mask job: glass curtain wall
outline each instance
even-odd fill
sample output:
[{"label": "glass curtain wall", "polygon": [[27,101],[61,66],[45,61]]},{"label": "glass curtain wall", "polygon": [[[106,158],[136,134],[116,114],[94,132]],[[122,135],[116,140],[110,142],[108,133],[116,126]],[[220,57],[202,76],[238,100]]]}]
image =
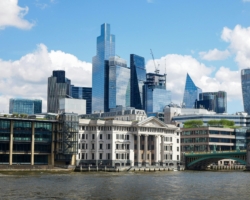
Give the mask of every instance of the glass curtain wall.
[{"label": "glass curtain wall", "polygon": [[244,69],[242,70],[241,71],[241,79],[242,91],[243,99],[244,111],[248,113],[249,116],[250,114],[250,91],[249,93],[250,89],[250,69]]}]

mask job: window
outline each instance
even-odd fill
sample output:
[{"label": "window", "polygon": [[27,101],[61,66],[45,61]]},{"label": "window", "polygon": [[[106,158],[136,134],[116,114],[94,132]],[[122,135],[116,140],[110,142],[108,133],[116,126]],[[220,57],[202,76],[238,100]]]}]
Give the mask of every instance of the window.
[{"label": "window", "polygon": [[130,147],[129,144],[127,144],[127,148],[129,151]]},{"label": "window", "polygon": [[110,144],[107,144],[107,149],[110,149]]},{"label": "window", "polygon": [[172,137],[170,137],[170,142],[172,142]]},{"label": "window", "polygon": [[94,149],[94,144],[92,144],[92,149]]},{"label": "window", "polygon": [[82,158],[80,159],[84,159],[84,155],[86,154],[82,154]]},{"label": "window", "polygon": [[88,144],[85,144],[85,148],[88,149]]},{"label": "window", "polygon": [[86,152],[86,161],[88,158],[88,154]]},{"label": "window", "polygon": [[81,144],[79,144],[79,149],[81,149]]},{"label": "window", "polygon": [[110,153],[107,153],[107,159],[110,160]]},{"label": "window", "polygon": [[111,135],[109,133],[108,135],[108,140],[112,139],[111,138]]},{"label": "window", "polygon": [[116,159],[119,159],[119,155],[117,153],[116,155]]},{"label": "window", "polygon": [[172,151],[172,146],[170,146],[170,151]]},{"label": "window", "polygon": [[177,160],[179,160],[179,155],[177,155]]},{"label": "window", "polygon": [[124,159],[124,154],[122,154],[122,159]]},{"label": "window", "polygon": [[127,155],[127,160],[129,160],[129,152]]},{"label": "window", "polygon": [[127,140],[129,140],[129,135],[127,135]]},{"label": "window", "polygon": [[92,135],[92,139],[94,140],[95,139],[95,135],[93,133]]},{"label": "window", "polygon": [[177,143],[179,143],[179,139],[177,139]]},{"label": "window", "polygon": [[82,139],[85,139],[85,134],[82,134]]},{"label": "window", "polygon": [[103,144],[100,144],[99,147],[101,150],[103,146]]},{"label": "window", "polygon": [[82,149],[85,149],[85,145],[86,144],[82,143]]},{"label": "window", "polygon": [[85,126],[82,126],[82,130],[85,130]]},{"label": "window", "polygon": [[170,160],[172,160],[172,153],[170,156]]},{"label": "window", "polygon": [[116,149],[119,149],[119,145],[117,143],[116,145]]},{"label": "window", "polygon": [[102,134],[100,134],[100,138],[102,141]]},{"label": "window", "polygon": [[92,160],[94,160],[94,153],[92,153]]},{"label": "window", "polygon": [[179,147],[177,147],[177,151],[179,151]]},{"label": "window", "polygon": [[99,159],[102,160],[102,153],[99,154]]},{"label": "window", "polygon": [[88,138],[88,134],[86,134],[86,141]]},{"label": "window", "polygon": [[154,154],[151,154],[151,159],[154,160]]}]

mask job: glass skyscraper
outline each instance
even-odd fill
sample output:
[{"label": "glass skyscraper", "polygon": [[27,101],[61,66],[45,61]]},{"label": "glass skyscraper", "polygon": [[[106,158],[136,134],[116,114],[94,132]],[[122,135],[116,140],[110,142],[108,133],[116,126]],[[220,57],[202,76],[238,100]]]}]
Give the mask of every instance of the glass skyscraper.
[{"label": "glass skyscraper", "polygon": [[110,25],[105,23],[101,25],[101,34],[97,39],[97,51],[96,56],[93,57],[92,62],[92,112],[97,112],[104,111],[104,93],[105,81],[104,83],[105,75],[105,60],[109,60],[109,58],[115,56],[115,36],[110,34]]},{"label": "glass skyscraper", "polygon": [[76,99],[85,99],[86,101],[86,114],[91,114],[92,106],[92,88],[88,87],[77,87],[73,85],[71,87],[71,97],[75,98]]},{"label": "glass skyscraper", "polygon": [[213,111],[217,113],[226,113],[227,111],[227,93],[223,91],[220,91],[216,92],[204,92],[199,94],[199,102],[198,100],[195,106],[197,108],[204,108],[208,110]]},{"label": "glass skyscraper", "polygon": [[195,108],[195,104],[196,100],[199,100],[199,94],[203,91],[200,88],[195,85],[193,81],[189,75],[190,74],[187,74],[185,87],[183,101],[183,107],[188,108]]},{"label": "glass skyscraper", "polygon": [[113,108],[116,108],[116,106],[129,107],[130,105],[130,68],[127,67],[127,64],[125,60],[116,56],[110,58],[108,62],[105,62],[105,112],[108,111]]},{"label": "glass skyscraper", "polygon": [[162,112],[165,106],[170,104],[171,102],[171,91],[166,90],[166,75],[161,75],[157,73],[147,73],[147,78],[146,76],[147,81],[145,82],[144,89],[144,108],[147,114],[149,113]]},{"label": "glass skyscraper", "polygon": [[61,70],[55,70],[57,71],[53,71],[53,75],[52,76],[48,78],[47,99],[47,112],[56,113],[58,113],[59,109],[59,99],[62,98],[66,98],[70,96],[71,90],[71,81],[65,77],[65,71]]},{"label": "glass skyscraper", "polygon": [[20,114],[30,114],[28,115],[42,113],[42,100],[36,100],[38,99],[33,100],[29,99],[13,99],[13,98],[9,100],[9,113],[11,114],[15,113]]},{"label": "glass skyscraper", "polygon": [[241,79],[242,91],[243,99],[244,111],[247,112],[250,116],[250,68],[246,69],[242,69],[241,72]]},{"label": "glass skyscraper", "polygon": [[138,109],[143,109],[143,87],[144,83],[146,80],[146,76],[145,61],[143,57],[133,54],[131,54],[130,57],[130,72],[131,76],[130,95],[132,97],[130,101],[130,106],[135,108]]}]

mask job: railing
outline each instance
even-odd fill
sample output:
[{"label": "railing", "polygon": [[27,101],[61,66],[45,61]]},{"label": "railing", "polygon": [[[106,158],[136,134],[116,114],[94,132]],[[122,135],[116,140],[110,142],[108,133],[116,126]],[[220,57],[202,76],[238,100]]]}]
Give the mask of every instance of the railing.
[{"label": "railing", "polygon": [[232,153],[237,152],[235,153],[240,152],[246,152],[246,150],[230,150],[228,151],[211,151],[197,152],[191,152],[185,153],[184,151],[184,155],[188,155],[201,154],[207,154],[222,153]]}]

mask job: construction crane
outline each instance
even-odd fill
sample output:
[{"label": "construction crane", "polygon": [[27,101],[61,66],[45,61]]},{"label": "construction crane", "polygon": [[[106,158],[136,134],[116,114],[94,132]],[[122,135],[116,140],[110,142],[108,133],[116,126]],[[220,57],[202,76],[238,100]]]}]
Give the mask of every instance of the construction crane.
[{"label": "construction crane", "polygon": [[[157,66],[156,65],[156,64],[152,50],[153,49],[150,49],[153,60],[155,68],[155,73],[158,74],[159,74],[159,70]],[[159,66],[159,65],[158,64],[158,66]]]}]

